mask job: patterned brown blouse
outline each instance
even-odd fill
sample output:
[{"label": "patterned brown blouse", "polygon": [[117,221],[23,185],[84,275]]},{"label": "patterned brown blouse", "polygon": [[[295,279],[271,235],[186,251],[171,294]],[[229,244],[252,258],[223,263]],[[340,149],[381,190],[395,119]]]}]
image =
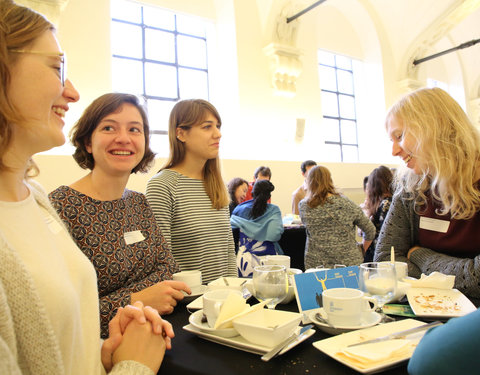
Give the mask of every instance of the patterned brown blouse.
[{"label": "patterned brown blouse", "polygon": [[178,267],[157,224],[153,213],[144,195],[140,193],[126,189],[121,199],[110,201],[98,201],[67,186],[61,186],[49,194],[50,199],[78,246],[90,260],[96,269],[100,302],[101,334],[102,338],[108,337],[108,323],[114,316],[118,307],[130,304],[130,294],[140,291],[161,281],[173,278],[172,274],[178,271]]}]

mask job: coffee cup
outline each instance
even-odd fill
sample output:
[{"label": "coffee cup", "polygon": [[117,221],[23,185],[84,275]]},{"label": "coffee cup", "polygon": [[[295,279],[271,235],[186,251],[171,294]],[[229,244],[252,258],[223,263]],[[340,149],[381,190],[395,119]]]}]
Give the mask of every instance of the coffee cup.
[{"label": "coffee cup", "polygon": [[[405,262],[395,261],[394,264],[396,275],[397,280],[404,280],[402,279],[408,276],[408,264]],[[387,261],[386,261],[384,262],[379,262],[382,263],[392,263]]]},{"label": "coffee cup", "polygon": [[187,284],[193,292],[193,289],[195,289],[199,288],[202,284],[202,278],[201,271],[199,270],[185,270],[187,271],[183,271],[176,273],[172,274],[172,279],[176,281],[181,281]]},{"label": "coffee cup", "polygon": [[209,291],[203,294],[203,314],[206,316],[209,327],[213,328],[217,319],[223,304],[230,294],[233,293],[243,297],[241,292],[237,290],[223,289],[218,289]]},{"label": "coffee cup", "polygon": [[[335,326],[352,327],[361,325],[362,317],[364,313],[373,311],[378,307],[377,302],[374,298],[366,296],[361,290],[350,288],[336,288],[334,289],[328,289],[323,291],[322,295],[323,309],[327,316],[328,322]],[[370,301],[373,305],[373,307],[370,306]]]},{"label": "coffee cup", "polygon": [[280,265],[285,266],[286,270],[290,268],[290,257],[286,255],[266,255],[262,260],[262,264],[265,265]]}]

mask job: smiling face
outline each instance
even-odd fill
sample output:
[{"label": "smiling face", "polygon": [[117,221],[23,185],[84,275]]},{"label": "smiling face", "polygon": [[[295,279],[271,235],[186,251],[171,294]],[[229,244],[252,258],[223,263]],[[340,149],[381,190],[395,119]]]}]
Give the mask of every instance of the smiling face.
[{"label": "smiling face", "polygon": [[236,203],[239,204],[245,199],[247,191],[248,191],[248,185],[247,183],[243,183],[243,184],[237,187],[234,194],[235,195]]},{"label": "smiling face", "polygon": [[[27,53],[17,53],[16,60],[11,69],[11,80],[9,93],[12,103],[24,119],[15,128],[15,137],[17,144],[21,143],[21,147],[27,153],[32,154],[62,145],[65,141],[63,130],[65,113],[69,108],[68,103],[78,101],[79,97],[78,93],[69,81],[65,81],[65,87],[62,86],[60,74],[61,57],[58,55],[61,51],[53,31],[47,31],[26,49]],[[45,55],[34,53],[28,53],[28,51],[37,52],[42,52],[53,55]]]},{"label": "smiling face", "polygon": [[404,124],[400,121],[393,117],[391,117],[387,123],[387,132],[392,142],[392,155],[400,157],[404,162],[408,168],[413,170],[415,174],[419,175],[422,174],[425,168],[420,157],[421,155],[416,142],[412,135],[406,132]]},{"label": "smiling face", "polygon": [[93,132],[91,138],[90,143],[86,145],[86,151],[92,154],[94,161],[94,171],[101,171],[105,174],[119,176],[129,176],[134,168],[139,164],[143,157],[145,152],[145,141],[144,126],[141,114],[135,106],[126,102],[115,112],[107,115],[101,120]]},{"label": "smiling face", "polygon": [[208,111],[204,120],[199,124],[191,126],[190,129],[183,129],[177,126],[176,131],[177,137],[185,146],[186,156],[206,161],[218,157],[221,134],[220,130],[221,126],[215,116]]}]

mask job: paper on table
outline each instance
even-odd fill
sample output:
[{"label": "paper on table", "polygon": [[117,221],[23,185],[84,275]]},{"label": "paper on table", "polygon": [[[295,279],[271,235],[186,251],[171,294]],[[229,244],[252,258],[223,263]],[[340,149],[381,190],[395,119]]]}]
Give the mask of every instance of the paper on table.
[{"label": "paper on table", "polygon": [[452,289],[454,285],[455,277],[454,275],[445,275],[437,271],[431,273],[431,274],[427,276],[424,274],[421,275],[420,279],[416,280],[407,278],[403,279],[403,281],[410,284],[414,288],[425,288],[448,289]]},{"label": "paper on table", "polygon": [[387,341],[362,345],[344,348],[344,349],[335,355],[345,361],[350,363],[355,366],[366,369],[367,368],[384,364],[393,360],[404,358],[408,354],[414,351],[415,344],[408,340],[404,339],[396,339]]}]

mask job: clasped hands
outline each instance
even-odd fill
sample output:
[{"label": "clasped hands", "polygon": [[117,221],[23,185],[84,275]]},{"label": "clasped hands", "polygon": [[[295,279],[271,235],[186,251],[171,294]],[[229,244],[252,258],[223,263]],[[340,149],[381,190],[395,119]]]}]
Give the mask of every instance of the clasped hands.
[{"label": "clasped hands", "polygon": [[118,309],[116,314],[109,324],[109,338],[104,341],[102,346],[101,355],[102,363],[108,373],[116,363],[125,360],[131,360],[139,362],[151,368],[156,373],[160,366],[166,349],[171,349],[171,340],[174,336],[173,328],[170,323],[162,319],[157,310],[149,306],[144,306],[142,302],[138,301],[130,305]]}]

